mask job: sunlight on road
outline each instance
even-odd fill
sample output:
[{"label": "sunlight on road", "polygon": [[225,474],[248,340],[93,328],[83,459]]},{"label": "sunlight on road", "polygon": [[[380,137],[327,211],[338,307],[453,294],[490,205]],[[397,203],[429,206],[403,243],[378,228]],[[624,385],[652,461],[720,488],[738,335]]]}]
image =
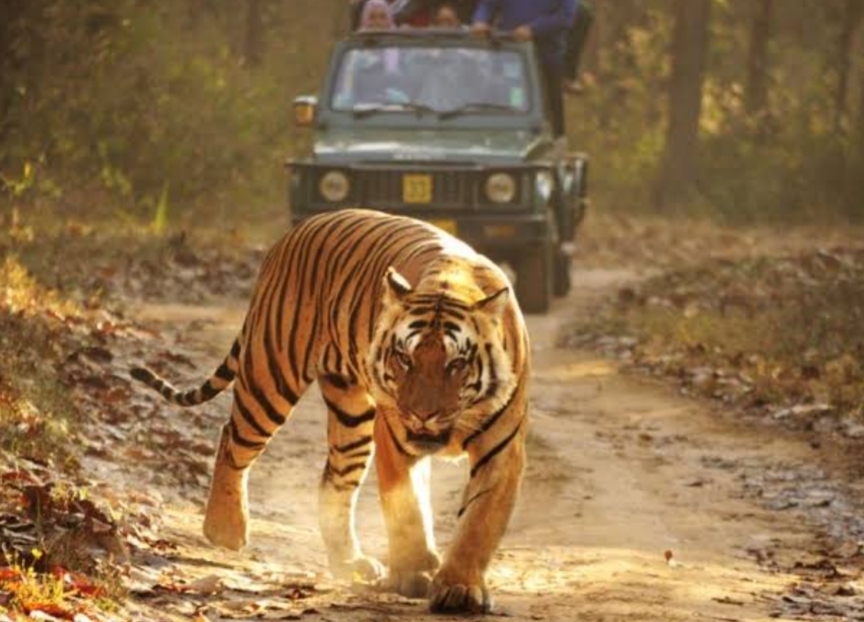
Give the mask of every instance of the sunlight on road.
[{"label": "sunlight on road", "polygon": [[618,373],[617,365],[607,360],[596,359],[555,366],[553,369],[544,369],[538,372],[539,379],[546,381],[565,381],[575,379],[585,379],[595,377],[604,377]]}]

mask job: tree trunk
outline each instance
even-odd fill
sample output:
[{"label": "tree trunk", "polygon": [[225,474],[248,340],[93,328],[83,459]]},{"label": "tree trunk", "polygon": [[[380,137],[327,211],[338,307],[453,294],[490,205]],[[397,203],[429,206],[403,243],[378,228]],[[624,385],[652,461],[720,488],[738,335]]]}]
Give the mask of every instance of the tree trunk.
[{"label": "tree trunk", "polygon": [[834,100],[834,128],[836,132],[844,132],[847,125],[847,103],[849,87],[849,79],[852,66],[853,44],[856,31],[864,12],[864,0],[846,0],[840,37],[837,50],[837,81]]},{"label": "tree trunk", "polygon": [[859,65],[858,75],[859,89],[857,110],[855,114],[854,125],[851,130],[852,141],[851,152],[846,165],[846,178],[847,188],[846,197],[848,214],[860,221],[862,218],[860,197],[864,196],[864,178],[861,174],[861,170],[864,170],[864,62]]},{"label": "tree trunk", "polygon": [[675,0],[675,23],[672,46],[672,73],[669,86],[669,118],[667,127],[663,161],[654,196],[656,208],[662,210],[678,205],[687,200],[698,172],[697,158],[699,125],[709,34],[710,9],[712,0]]},{"label": "tree trunk", "polygon": [[860,76],[859,81],[859,101],[857,115],[857,141],[859,161],[864,165],[864,66],[862,66],[859,72]]},{"label": "tree trunk", "polygon": [[243,58],[246,65],[252,67],[260,65],[263,55],[263,33],[262,4],[262,0],[247,0],[246,27]]},{"label": "tree trunk", "polygon": [[747,66],[747,77],[745,97],[745,106],[749,115],[756,116],[763,112],[767,108],[768,86],[768,46],[771,35],[774,0],[757,0],[751,26]]}]

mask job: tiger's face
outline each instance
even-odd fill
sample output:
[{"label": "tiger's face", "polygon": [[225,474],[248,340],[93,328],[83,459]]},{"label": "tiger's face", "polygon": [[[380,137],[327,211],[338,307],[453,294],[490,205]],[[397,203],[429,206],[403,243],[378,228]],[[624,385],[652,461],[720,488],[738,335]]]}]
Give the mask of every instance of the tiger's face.
[{"label": "tiger's face", "polygon": [[502,319],[509,299],[509,289],[505,287],[489,297],[473,303],[466,302],[446,290],[429,293],[414,291],[400,275],[391,269],[385,279],[382,309],[370,352],[377,403],[389,403],[398,413],[408,441],[417,453],[433,452],[447,445],[456,430],[469,432],[476,428],[481,411],[488,412],[498,406],[496,396],[512,382],[512,366],[503,343]]}]

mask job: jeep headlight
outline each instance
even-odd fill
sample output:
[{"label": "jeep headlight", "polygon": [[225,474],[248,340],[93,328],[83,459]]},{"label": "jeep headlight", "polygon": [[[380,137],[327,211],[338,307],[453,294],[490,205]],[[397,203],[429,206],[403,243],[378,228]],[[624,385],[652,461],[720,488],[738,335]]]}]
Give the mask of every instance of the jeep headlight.
[{"label": "jeep headlight", "polygon": [[490,201],[501,204],[511,202],[515,199],[517,184],[513,176],[507,173],[495,173],[488,177],[485,184],[485,194]]},{"label": "jeep headlight", "polygon": [[545,204],[549,202],[553,193],[554,183],[553,174],[549,171],[541,171],[537,173],[535,183],[536,191]]},{"label": "jeep headlight", "polygon": [[347,198],[350,190],[350,183],[347,176],[343,173],[339,171],[329,171],[320,178],[319,185],[319,190],[320,194],[326,201],[336,203],[343,201]]}]

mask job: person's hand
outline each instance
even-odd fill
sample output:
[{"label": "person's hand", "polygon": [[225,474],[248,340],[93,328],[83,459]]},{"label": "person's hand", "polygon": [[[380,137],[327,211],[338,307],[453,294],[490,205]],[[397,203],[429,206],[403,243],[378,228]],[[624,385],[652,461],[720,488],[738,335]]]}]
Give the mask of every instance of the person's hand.
[{"label": "person's hand", "polygon": [[472,35],[479,37],[486,37],[490,35],[491,31],[491,27],[488,23],[482,22],[476,22],[471,25],[470,30]]},{"label": "person's hand", "polygon": [[532,40],[534,36],[531,27],[526,25],[522,25],[513,30],[512,34],[515,39],[522,42],[528,41]]}]

